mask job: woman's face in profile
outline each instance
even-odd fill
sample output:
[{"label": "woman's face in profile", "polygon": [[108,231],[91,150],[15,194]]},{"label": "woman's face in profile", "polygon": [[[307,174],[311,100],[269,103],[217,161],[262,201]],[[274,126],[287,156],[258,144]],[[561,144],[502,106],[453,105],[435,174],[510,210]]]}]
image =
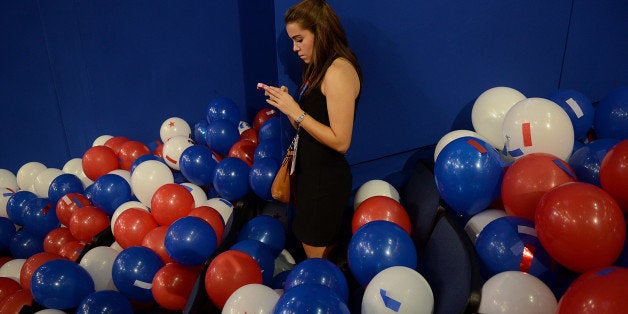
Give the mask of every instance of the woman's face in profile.
[{"label": "woman's face in profile", "polygon": [[293,41],[293,51],[297,53],[300,58],[308,65],[312,60],[314,43],[315,38],[314,34],[310,31],[301,27],[299,23],[294,22],[286,24],[286,31],[288,35]]}]

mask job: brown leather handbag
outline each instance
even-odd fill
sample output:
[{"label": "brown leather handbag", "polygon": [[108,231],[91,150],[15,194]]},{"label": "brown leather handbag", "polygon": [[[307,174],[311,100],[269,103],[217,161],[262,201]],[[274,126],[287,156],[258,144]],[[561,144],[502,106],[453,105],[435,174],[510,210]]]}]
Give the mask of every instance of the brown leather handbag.
[{"label": "brown leather handbag", "polygon": [[291,177],[290,172],[293,160],[294,152],[291,146],[287,151],[285,156],[280,167],[277,172],[272,184],[271,189],[271,194],[274,199],[280,202],[284,203],[288,203],[290,199]]}]

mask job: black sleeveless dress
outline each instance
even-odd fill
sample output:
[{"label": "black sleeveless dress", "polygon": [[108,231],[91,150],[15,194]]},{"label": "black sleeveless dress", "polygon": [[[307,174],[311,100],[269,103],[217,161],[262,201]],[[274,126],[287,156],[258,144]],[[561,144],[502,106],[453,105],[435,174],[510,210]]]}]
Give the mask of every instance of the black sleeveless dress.
[{"label": "black sleeveless dress", "polygon": [[[344,155],[320,143],[304,130],[300,128],[295,171],[296,183],[296,208],[292,225],[295,236],[302,242],[311,246],[328,246],[334,243],[339,233],[342,222],[343,213],[349,202],[352,186],[352,174],[348,163]],[[330,126],[326,98],[322,93],[319,86],[306,95],[303,95],[299,102],[301,107],[305,111],[313,118],[323,124]]]}]

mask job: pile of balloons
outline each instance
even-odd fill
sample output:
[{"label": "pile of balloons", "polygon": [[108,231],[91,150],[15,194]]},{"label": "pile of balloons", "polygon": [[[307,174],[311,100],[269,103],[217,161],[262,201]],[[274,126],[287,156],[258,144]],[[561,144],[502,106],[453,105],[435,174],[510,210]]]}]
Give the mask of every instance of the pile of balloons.
[{"label": "pile of balloons", "polygon": [[[185,120],[175,117],[166,119],[160,127],[160,140],[147,144],[121,136],[104,135],[97,138],[81,158],[75,158],[67,162],[62,169],[49,168],[38,162],[28,162],[15,174],[0,168],[0,252],[7,252],[0,265],[0,312],[19,312],[20,308],[32,304],[49,309],[97,312],[101,309],[113,309],[117,313],[130,313],[138,306],[156,305],[169,310],[184,309],[198,275],[207,266],[206,289],[211,300],[221,307],[233,291],[249,281],[230,280],[231,291],[224,290],[227,285],[211,282],[211,274],[242,274],[228,267],[258,268],[260,277],[259,284],[272,284],[276,260],[284,260],[285,230],[281,221],[266,215],[249,222],[251,226],[241,231],[239,241],[225,252],[220,252],[222,242],[232,230],[234,204],[251,192],[270,203],[270,186],[282,157],[279,118],[275,110],[265,109],[258,112],[251,126],[240,118],[240,113],[233,100],[221,96],[208,103],[205,117],[192,130]],[[274,234],[273,243],[267,243],[270,234]],[[222,289],[220,293],[209,292],[217,288]]]},{"label": "pile of balloons", "polygon": [[[475,247],[486,281],[483,291],[481,312],[507,312],[524,309],[535,312],[570,312],[587,307],[621,309],[625,304],[624,298],[618,297],[625,285],[602,287],[601,282],[615,282],[628,268],[626,229],[626,214],[628,210],[628,119],[617,112],[626,112],[628,105],[628,88],[620,88],[609,93],[595,107],[581,92],[560,89],[542,98],[528,98],[510,87],[495,87],[484,92],[475,101],[472,113],[474,130],[455,130],[442,137],[436,146],[434,175],[440,195],[453,212],[467,220],[465,229]],[[589,292],[584,292],[582,282],[587,282]]]},{"label": "pile of balloons", "polygon": [[362,313],[379,313],[389,311],[404,313],[433,313],[434,297],[430,286],[420,273],[416,271],[418,263],[417,250],[411,237],[411,224],[409,215],[405,209],[400,203],[400,195],[394,186],[384,180],[374,179],[366,182],[357,189],[354,200],[354,210],[352,218],[352,234],[347,251],[348,265],[352,275],[365,290],[362,299],[361,309]]}]

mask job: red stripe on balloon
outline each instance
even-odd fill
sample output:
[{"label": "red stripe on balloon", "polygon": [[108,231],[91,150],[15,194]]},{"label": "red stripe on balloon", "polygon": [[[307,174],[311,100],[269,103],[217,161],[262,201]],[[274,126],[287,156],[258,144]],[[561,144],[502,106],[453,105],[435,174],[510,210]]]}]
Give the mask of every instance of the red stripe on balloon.
[{"label": "red stripe on balloon", "polygon": [[488,153],[485,147],[480,144],[480,143],[473,139],[470,139],[466,142],[473,147],[482,154]]},{"label": "red stripe on balloon", "polygon": [[527,122],[522,124],[522,134],[524,147],[527,147],[532,146],[531,131],[531,127],[529,122]]},{"label": "red stripe on balloon", "polygon": [[178,162],[169,156],[164,157],[169,161],[174,164],[178,164],[176,163]]},{"label": "red stripe on balloon", "polygon": [[528,273],[530,269],[533,261],[534,256],[534,252],[536,248],[534,245],[529,244],[525,244],[524,247],[522,256],[519,268],[520,271]]}]

